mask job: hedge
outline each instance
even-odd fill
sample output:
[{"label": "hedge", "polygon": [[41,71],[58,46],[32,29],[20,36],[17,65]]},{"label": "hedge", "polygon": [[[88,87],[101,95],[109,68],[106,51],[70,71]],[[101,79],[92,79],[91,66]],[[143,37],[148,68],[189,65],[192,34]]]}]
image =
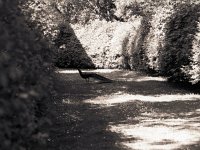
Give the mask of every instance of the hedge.
[{"label": "hedge", "polygon": [[24,20],[18,8],[18,4],[22,1],[5,0],[7,1],[1,1],[0,6],[0,77],[0,146],[0,150],[19,150],[30,149],[30,142],[38,143],[47,135],[38,130],[40,126],[44,123],[46,119],[44,116],[46,109],[44,103],[50,101],[53,93],[53,68],[51,64],[52,54],[44,40],[37,36],[35,32],[30,31],[26,25]]}]

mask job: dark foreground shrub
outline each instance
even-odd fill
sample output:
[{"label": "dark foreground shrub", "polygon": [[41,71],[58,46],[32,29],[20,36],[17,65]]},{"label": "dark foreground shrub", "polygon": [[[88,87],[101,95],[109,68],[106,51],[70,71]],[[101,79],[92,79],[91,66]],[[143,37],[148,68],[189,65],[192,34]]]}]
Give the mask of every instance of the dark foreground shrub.
[{"label": "dark foreground shrub", "polygon": [[0,2],[0,73],[0,142],[0,150],[19,150],[30,149],[29,144],[41,140],[41,137],[45,137],[47,135],[36,130],[42,125],[45,118],[43,118],[44,109],[43,104],[49,101],[52,94],[53,85],[53,81],[51,62],[51,53],[44,42],[42,42],[34,33],[29,31],[24,22],[17,7],[19,1],[8,0]]}]

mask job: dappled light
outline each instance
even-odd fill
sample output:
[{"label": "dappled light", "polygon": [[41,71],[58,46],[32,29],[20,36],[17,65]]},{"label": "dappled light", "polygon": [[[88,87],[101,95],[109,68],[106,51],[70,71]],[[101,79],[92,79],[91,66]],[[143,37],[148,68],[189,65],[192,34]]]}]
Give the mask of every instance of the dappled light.
[{"label": "dappled light", "polygon": [[200,100],[200,95],[196,94],[171,94],[165,95],[167,94],[159,95],[155,95],[151,96],[141,95],[137,94],[137,95],[130,94],[119,92],[117,93],[113,93],[115,94],[109,95],[99,96],[94,99],[89,99],[85,100],[86,103],[97,104],[103,105],[106,106],[112,106],[120,103],[131,102],[137,101],[150,102],[165,102],[180,101],[184,101],[188,100],[189,101]]},{"label": "dappled light", "polygon": [[[200,113],[200,109],[197,109],[192,112],[185,113],[180,119],[175,114],[157,113],[145,113],[141,114],[141,116],[133,118],[128,118],[128,120],[137,120],[140,122],[137,124],[127,124],[109,125],[108,129],[113,132],[119,133],[122,137],[123,141],[121,144],[126,146],[131,149],[144,150],[165,150],[182,149],[188,146],[197,144],[200,140],[200,116],[199,118]],[[135,140],[128,140],[133,139]]]},{"label": "dappled light", "polygon": [[[200,98],[200,95],[196,94],[167,94],[149,95],[129,94],[121,92],[117,92],[109,95],[98,96],[98,97],[92,99],[88,99],[83,102],[88,103],[93,105],[97,105],[103,108],[109,109],[113,109],[124,106],[136,107],[132,113],[126,115],[121,121],[117,122],[110,122],[108,126],[107,125],[107,130],[116,133],[120,136],[121,140],[118,141],[118,144],[123,145],[126,149],[141,150],[169,150],[182,149],[189,146],[193,145],[197,145],[200,141],[200,109],[196,108],[192,109],[193,106],[188,106],[190,102],[195,103],[199,102]],[[139,105],[142,104],[142,106]]]},{"label": "dappled light", "polygon": [[119,80],[117,81],[123,81],[130,82],[135,81],[136,82],[151,81],[161,81],[159,82],[167,81],[167,78],[161,77],[144,77],[142,76],[138,78],[133,78],[133,76],[126,76],[126,74],[121,77],[117,79]]},{"label": "dappled light", "polygon": [[137,82],[148,81],[167,81],[167,79],[162,77],[142,77],[138,79],[136,79]]}]

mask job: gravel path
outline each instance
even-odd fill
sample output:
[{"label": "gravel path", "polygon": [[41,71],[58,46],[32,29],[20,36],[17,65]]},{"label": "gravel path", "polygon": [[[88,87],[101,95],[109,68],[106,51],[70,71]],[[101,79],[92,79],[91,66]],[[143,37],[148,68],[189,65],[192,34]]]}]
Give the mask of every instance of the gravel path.
[{"label": "gravel path", "polygon": [[56,72],[62,82],[62,86],[59,90],[59,98],[56,98],[52,111],[56,114],[54,118],[54,122],[51,127],[51,132],[48,144],[48,150],[170,150],[185,149],[190,150],[200,149],[200,95],[191,91],[189,88],[184,88],[180,86],[176,86],[168,83],[165,78],[157,77],[149,77],[139,73],[135,72],[116,70],[95,70],[95,72],[116,81],[112,83],[103,83],[93,80],[88,83],[80,77],[76,70],[60,70]]}]

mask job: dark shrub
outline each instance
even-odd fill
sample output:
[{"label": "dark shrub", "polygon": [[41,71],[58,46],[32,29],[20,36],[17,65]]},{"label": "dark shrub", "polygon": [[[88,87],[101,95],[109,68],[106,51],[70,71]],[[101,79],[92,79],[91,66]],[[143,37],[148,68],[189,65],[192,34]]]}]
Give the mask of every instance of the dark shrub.
[{"label": "dark shrub", "polygon": [[190,63],[192,55],[191,51],[192,49],[192,44],[195,35],[198,30],[197,28],[197,24],[199,11],[199,6],[197,5],[188,5],[184,4],[186,5],[180,5],[176,11],[169,19],[170,21],[166,24],[166,29],[165,47],[161,52],[161,70],[162,74],[169,76],[171,76],[171,79],[175,79],[178,81],[188,81],[189,79],[189,75],[182,72],[181,68],[184,66],[188,66]]},{"label": "dark shrub", "polygon": [[51,53],[44,42],[43,42],[32,32],[26,27],[23,19],[17,6],[19,1],[6,0],[0,2],[0,72],[0,142],[0,150],[15,150],[28,149],[30,142],[42,140],[39,138],[47,135],[36,130],[42,123],[46,119],[42,117],[45,110],[42,110],[45,102],[50,101],[50,99],[53,87],[53,80],[51,62]]}]

